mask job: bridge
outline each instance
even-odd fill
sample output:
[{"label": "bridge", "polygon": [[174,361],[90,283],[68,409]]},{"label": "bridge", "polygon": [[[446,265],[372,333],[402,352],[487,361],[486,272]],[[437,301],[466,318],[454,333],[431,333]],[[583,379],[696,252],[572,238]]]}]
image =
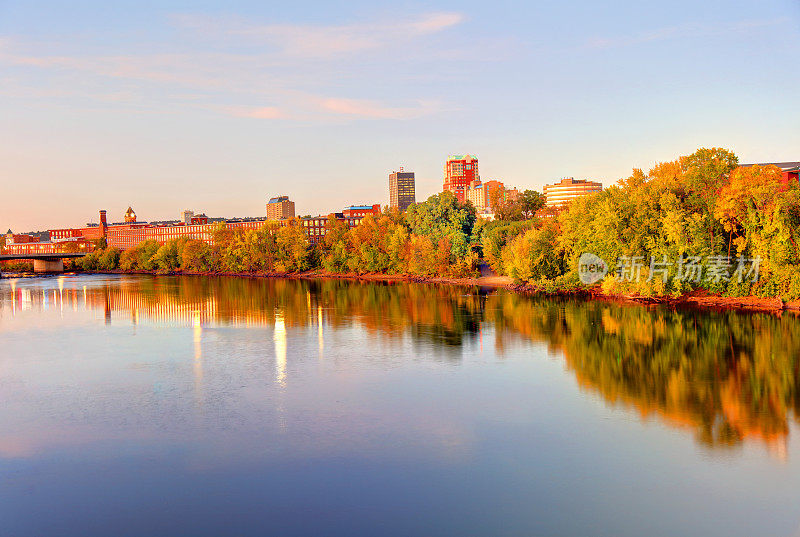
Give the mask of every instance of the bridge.
[{"label": "bridge", "polygon": [[79,258],[85,256],[88,252],[80,253],[54,253],[0,254],[0,261],[9,260],[33,260],[34,266],[34,272],[38,273],[59,272],[63,272],[64,268],[63,263],[63,259],[74,258]]}]

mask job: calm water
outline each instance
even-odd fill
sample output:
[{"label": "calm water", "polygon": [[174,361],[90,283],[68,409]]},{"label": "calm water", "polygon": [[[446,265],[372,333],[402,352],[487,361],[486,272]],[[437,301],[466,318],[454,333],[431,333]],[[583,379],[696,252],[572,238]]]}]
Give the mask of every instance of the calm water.
[{"label": "calm water", "polygon": [[490,535],[595,536],[800,536],[800,447],[797,443],[800,323],[796,317],[677,311],[623,305],[530,299],[503,292],[484,294],[446,287],[206,278],[68,276],[0,281],[0,536]]}]

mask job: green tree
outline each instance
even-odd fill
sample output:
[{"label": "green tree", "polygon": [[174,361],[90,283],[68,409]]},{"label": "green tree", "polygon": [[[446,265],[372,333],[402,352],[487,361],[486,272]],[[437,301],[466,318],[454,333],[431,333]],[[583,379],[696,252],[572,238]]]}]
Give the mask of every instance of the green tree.
[{"label": "green tree", "polygon": [[415,204],[409,207],[406,213],[406,218],[413,234],[430,238],[432,242],[437,244],[443,239],[449,240],[451,247],[451,254],[454,259],[467,257],[470,247],[470,238],[476,219],[476,212],[472,205],[459,203],[453,192],[446,191],[442,193],[431,196],[424,202]]},{"label": "green tree", "polygon": [[546,200],[546,196],[538,191],[530,190],[524,190],[520,195],[518,201],[520,205],[522,214],[525,219],[530,219],[534,217],[539,210],[545,207]]},{"label": "green tree", "polygon": [[114,270],[118,268],[121,253],[120,250],[115,247],[108,247],[100,254],[97,260],[97,270]]}]

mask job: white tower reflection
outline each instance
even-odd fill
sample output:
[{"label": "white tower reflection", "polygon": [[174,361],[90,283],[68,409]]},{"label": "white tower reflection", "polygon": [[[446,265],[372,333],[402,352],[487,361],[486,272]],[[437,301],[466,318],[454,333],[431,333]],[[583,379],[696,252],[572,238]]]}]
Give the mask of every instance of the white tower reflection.
[{"label": "white tower reflection", "polygon": [[286,359],[287,341],[287,337],[283,312],[275,311],[275,319],[273,337],[275,347],[276,367],[276,381],[284,388],[286,384],[286,368],[287,364]]},{"label": "white tower reflection", "polygon": [[195,400],[196,405],[202,406],[203,371],[202,350],[202,332],[201,311],[195,311],[193,315],[193,331],[194,353],[193,367]]}]

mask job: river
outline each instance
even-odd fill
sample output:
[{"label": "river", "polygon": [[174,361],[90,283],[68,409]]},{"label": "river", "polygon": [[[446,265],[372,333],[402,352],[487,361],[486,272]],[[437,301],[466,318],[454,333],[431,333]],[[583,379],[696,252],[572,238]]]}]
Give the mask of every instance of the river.
[{"label": "river", "polygon": [[240,278],[67,275],[56,277],[0,280],[0,535],[7,536],[439,535],[580,536],[800,536],[800,446],[797,442],[800,332],[798,317],[523,297],[510,292],[428,285]]}]

